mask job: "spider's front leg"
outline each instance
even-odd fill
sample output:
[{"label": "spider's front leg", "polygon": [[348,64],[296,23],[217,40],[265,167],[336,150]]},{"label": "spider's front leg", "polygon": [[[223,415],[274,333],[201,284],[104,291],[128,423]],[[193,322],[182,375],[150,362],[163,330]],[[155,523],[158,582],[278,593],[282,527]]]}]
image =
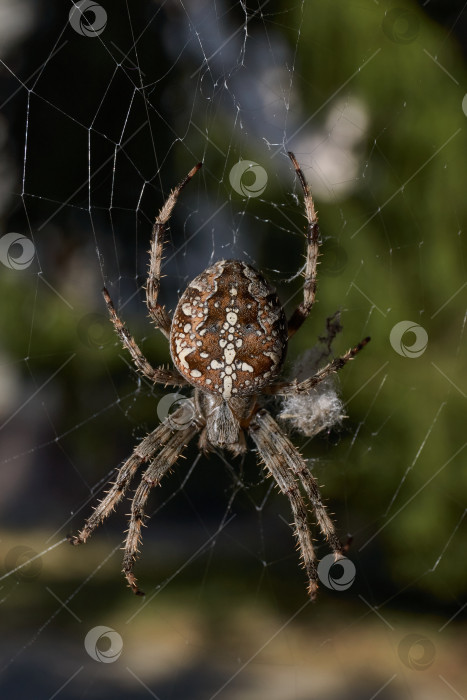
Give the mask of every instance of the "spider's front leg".
[{"label": "spider's front leg", "polygon": [[294,166],[304,194],[304,200],[307,223],[306,240],[307,238],[307,249],[305,271],[305,277],[303,287],[303,300],[295,310],[288,321],[288,333],[289,339],[300,328],[308,316],[313,306],[315,301],[317,281],[317,265],[319,250],[319,243],[320,233],[317,215],[309,186],[299,165],[293,153],[288,151],[288,155]]},{"label": "spider's front leg", "polygon": [[170,217],[180,192],[202,166],[202,163],[198,163],[188,174],[185,179],[174,188],[159,213],[154,224],[152,232],[149,269],[146,290],[146,302],[151,317],[157,326],[168,339],[170,334],[171,320],[164,308],[158,302],[158,296],[160,288],[162,255],[163,251],[165,227]]}]

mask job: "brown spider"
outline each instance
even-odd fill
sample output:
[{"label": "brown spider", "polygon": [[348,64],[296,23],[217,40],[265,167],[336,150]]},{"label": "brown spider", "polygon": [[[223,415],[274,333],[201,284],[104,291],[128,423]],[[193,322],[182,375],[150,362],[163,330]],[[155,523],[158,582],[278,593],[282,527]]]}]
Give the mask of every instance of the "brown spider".
[{"label": "brown spider", "polygon": [[196,434],[200,432],[199,445],[204,452],[217,448],[225,448],[237,455],[246,451],[245,431],[249,433],[266,468],[290,502],[295,524],[295,533],[308,579],[308,593],[313,600],[318,587],[317,565],[307,515],[307,507],[299,488],[301,484],[312,506],[320,528],[334,553],[336,561],[345,553],[321,498],[318,486],[305,461],[268,412],[257,403],[260,395],[305,395],[353,358],[369,342],[367,338],[304,381],[275,381],[284,362],[289,338],[299,329],[309,314],[315,299],[319,233],[318,221],[309,187],[294,155],[289,153],[303,191],[307,225],[306,229],[307,251],[302,301],[287,322],[284,311],[275,292],[261,274],[243,261],[221,260],[204,271],[191,282],[180,298],[172,320],[158,301],[165,228],[181,190],[201,167],[199,162],[171,193],[161,210],[153,227],[146,295],[147,308],[154,323],[169,340],[174,369],[152,368],[133,338],[118,316],[107,290],[103,292],[113,325],[124,346],[129,352],[137,369],[155,384],[195,387],[193,396],[182,403],[179,409],[138,444],[130,457],[119,470],[115,481],[106,495],[97,505],[81,531],[71,539],[72,544],[84,543],[120,501],[140,465],[148,464],[133,498],[123,561],[123,571],[133,592],[141,596],[133,570],[136,560],[147,498],[151,490],[175,463],[185,447]]}]

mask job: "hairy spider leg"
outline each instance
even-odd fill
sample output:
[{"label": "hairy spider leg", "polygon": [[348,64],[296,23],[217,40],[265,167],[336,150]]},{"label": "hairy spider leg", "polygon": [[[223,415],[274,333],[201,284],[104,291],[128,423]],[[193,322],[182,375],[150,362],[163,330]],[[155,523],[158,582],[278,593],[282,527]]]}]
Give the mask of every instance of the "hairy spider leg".
[{"label": "hairy spider leg", "polygon": [[316,596],[318,585],[318,578],[315,554],[307,517],[307,509],[296,480],[289,467],[285,455],[277,449],[278,434],[268,432],[263,421],[255,419],[249,426],[249,433],[256,445],[265,467],[273,477],[281,491],[286,495],[289,500],[295,522],[295,534],[303,563],[308,579],[308,593],[312,601]]},{"label": "hairy spider leg", "polygon": [[336,358],[314,375],[300,382],[295,381],[272,384],[264,389],[264,393],[282,395],[307,393],[332,374],[337,372],[356,356],[370,341],[371,337],[367,337],[354,347],[350,349],[342,356]]},{"label": "hairy spider leg", "polygon": [[153,487],[159,484],[163,477],[178,460],[187,444],[199,432],[200,426],[193,419],[185,429],[175,431],[159,453],[152,461],[144,473],[140,483],[135,492],[131,507],[131,513],[124,550],[123,567],[123,572],[133,593],[137,595],[144,595],[137,585],[137,580],[133,572],[139,550],[139,545],[142,541],[141,530],[145,515],[144,508],[150,492]]},{"label": "hairy spider leg", "polygon": [[75,545],[85,543],[92,533],[110,514],[123,497],[133,477],[140,465],[149,462],[152,458],[155,452],[169,441],[174,431],[171,427],[179,415],[182,419],[185,406],[181,406],[170,418],[166,418],[162,423],[139,443],[129,458],[118,471],[117,478],[105,496],[95,508],[82,529],[78,534],[70,538],[70,542]]},{"label": "hairy spider leg", "polygon": [[123,345],[129,352],[137,369],[150,380],[156,383],[167,385],[185,386],[189,384],[176,369],[153,368],[140,349],[135,340],[117,314],[114,305],[106,288],[104,286],[103,295],[108,308],[110,318],[119,337]]},{"label": "hairy spider leg", "polygon": [[289,338],[296,333],[307,318],[310,313],[315,301],[317,282],[317,264],[319,252],[320,237],[320,233],[317,214],[309,186],[299,165],[293,153],[288,151],[288,155],[293,164],[304,194],[305,211],[307,220],[306,241],[307,239],[307,249],[303,289],[303,300],[292,314],[288,321],[288,332]]},{"label": "hairy spider leg", "polygon": [[284,456],[289,468],[298,476],[313,508],[320,529],[337,558],[344,555],[342,545],[335,532],[334,524],[329,516],[321,498],[318,483],[311,473],[304,459],[293,444],[282,432],[278,424],[267,411],[261,409],[256,416],[256,421],[262,428],[265,434],[271,438],[275,445],[275,449]]},{"label": "hairy spider leg", "polygon": [[146,303],[151,317],[155,324],[167,338],[169,338],[171,325],[171,319],[163,306],[158,303],[158,297],[160,288],[162,255],[163,255],[164,238],[165,228],[177,201],[180,192],[202,166],[202,163],[199,163],[193,167],[183,181],[172,190],[168,198],[161,209],[156,219],[152,230],[149,267],[146,290]]}]

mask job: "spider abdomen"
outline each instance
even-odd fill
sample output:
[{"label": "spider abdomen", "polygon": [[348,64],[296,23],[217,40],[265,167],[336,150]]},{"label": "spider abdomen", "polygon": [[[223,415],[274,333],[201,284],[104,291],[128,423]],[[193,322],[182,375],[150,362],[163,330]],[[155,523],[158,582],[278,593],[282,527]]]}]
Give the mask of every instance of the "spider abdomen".
[{"label": "spider abdomen", "polygon": [[174,314],[170,336],[170,348],[173,361],[179,372],[191,383],[207,392],[217,394],[226,400],[234,396],[242,396],[254,394],[277,375],[283,363],[287,348],[287,323],[283,309],[274,290],[254,268],[243,262],[231,260],[222,260],[205,270],[190,283],[181,297]]}]

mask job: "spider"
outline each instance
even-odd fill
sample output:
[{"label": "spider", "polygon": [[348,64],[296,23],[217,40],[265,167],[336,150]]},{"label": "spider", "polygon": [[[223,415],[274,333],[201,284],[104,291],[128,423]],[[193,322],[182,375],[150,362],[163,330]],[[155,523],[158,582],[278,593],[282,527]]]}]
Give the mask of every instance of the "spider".
[{"label": "spider", "polygon": [[289,339],[297,332],[309,315],[315,300],[317,269],[320,235],[317,216],[309,187],[294,154],[288,152],[303,191],[306,220],[306,238],[307,248],[302,301],[288,319],[274,290],[259,272],[244,262],[233,260],[220,260],[196,277],[181,295],[172,319],[158,300],[165,229],[180,192],[202,166],[199,162],[171,193],[160,211],[153,227],[146,292],[146,302],[151,320],[168,339],[174,367],[170,369],[152,367],[119,317],[106,287],[103,293],[113,326],[139,371],[153,383],[194,388],[192,396],[183,401],[179,408],[138,444],[129,458],[121,467],[107,494],[97,505],[79,533],[69,539],[73,545],[84,543],[121,500],[140,465],[148,465],[134,494],[124,550],[123,572],[132,591],[143,596],[133,571],[137,556],[149,493],[178,460],[187,444],[199,433],[199,447],[204,453],[221,447],[238,456],[247,450],[245,432],[250,436],[266,469],[289,500],[295,524],[295,535],[308,581],[308,594],[314,600],[318,586],[317,562],[308,521],[307,506],[299,486],[301,485],[312,507],[321,531],[332,550],[336,561],[344,555],[344,550],[321,498],[318,484],[301,455],[270,414],[260,403],[260,395],[303,396],[351,360],[369,342],[368,337],[304,381],[277,381],[278,376],[283,365]]}]

